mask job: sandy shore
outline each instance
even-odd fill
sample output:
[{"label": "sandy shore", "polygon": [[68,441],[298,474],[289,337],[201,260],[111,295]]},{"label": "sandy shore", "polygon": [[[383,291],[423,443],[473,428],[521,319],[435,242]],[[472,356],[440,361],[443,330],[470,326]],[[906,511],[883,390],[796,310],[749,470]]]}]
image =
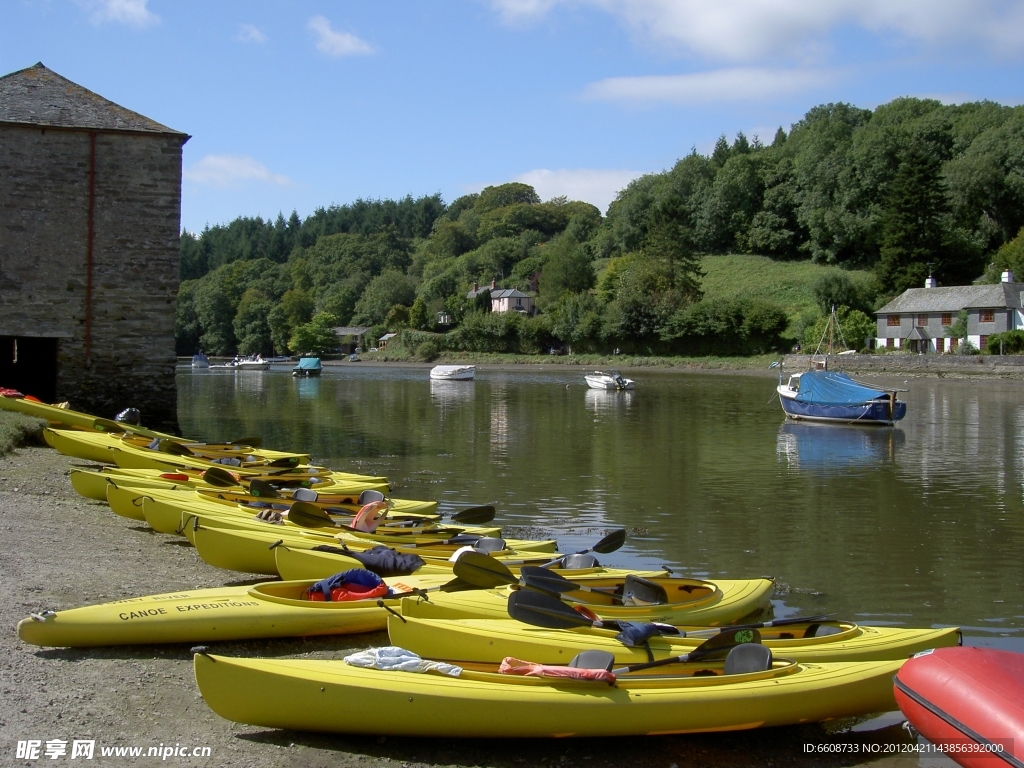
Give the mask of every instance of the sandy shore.
[{"label": "sandy shore", "polygon": [[[152,765],[162,761],[154,757],[100,758],[100,748],[163,745],[210,747],[210,757],[169,757],[162,765],[319,767],[320,766],[817,766],[862,764],[866,750],[884,755],[885,744],[910,744],[895,717],[875,724],[872,731],[833,733],[821,725],[740,733],[627,739],[493,741],[336,737],[273,731],[230,723],[212,713],[201,700],[192,675],[190,645],[146,646],[73,650],[39,648],[20,642],[14,626],[31,612],[68,608],[145,594],[257,581],[248,574],[225,572],[208,566],[180,538],[155,534],[144,524],[115,516],[105,504],[81,499],[70,486],[67,471],[75,462],[47,448],[24,448],[0,460],[0,508],[4,525],[4,546],[0,547],[0,610],[6,631],[0,636],[0,726],[4,735],[0,763],[8,765],[62,765],[70,759],[70,741],[95,740],[95,759],[86,765]],[[211,644],[217,654],[258,656],[342,657],[350,648],[386,644],[386,635]],[[15,761],[18,740],[67,740],[69,754],[56,760]],[[845,754],[828,756],[805,753],[805,744],[850,744]],[[916,759],[882,759],[871,764],[888,768],[919,765]]]}]

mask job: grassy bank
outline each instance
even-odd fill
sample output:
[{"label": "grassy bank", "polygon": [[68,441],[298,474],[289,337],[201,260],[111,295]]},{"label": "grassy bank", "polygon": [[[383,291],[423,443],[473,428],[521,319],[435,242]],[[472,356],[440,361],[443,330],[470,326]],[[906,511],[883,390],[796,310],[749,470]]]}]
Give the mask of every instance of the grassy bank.
[{"label": "grassy bank", "polygon": [[[430,362],[437,364],[547,365],[568,365],[591,369],[614,368],[650,368],[708,370],[767,370],[769,363],[779,358],[778,354],[747,357],[672,357],[584,354],[563,356],[467,352],[445,352]],[[366,353],[361,356],[365,361],[395,362],[423,362],[421,358],[400,348],[376,353]]]},{"label": "grassy bank", "polygon": [[758,297],[768,299],[782,306],[790,318],[814,308],[816,304],[813,289],[818,280],[830,274],[843,274],[862,290],[873,280],[870,272],[861,270],[847,270],[806,261],[776,261],[764,256],[737,254],[707,255],[700,260],[705,274],[702,285],[706,298]]},{"label": "grassy bank", "polygon": [[0,456],[4,456],[15,448],[30,442],[42,442],[42,429],[47,425],[44,420],[18,413],[0,411]]}]

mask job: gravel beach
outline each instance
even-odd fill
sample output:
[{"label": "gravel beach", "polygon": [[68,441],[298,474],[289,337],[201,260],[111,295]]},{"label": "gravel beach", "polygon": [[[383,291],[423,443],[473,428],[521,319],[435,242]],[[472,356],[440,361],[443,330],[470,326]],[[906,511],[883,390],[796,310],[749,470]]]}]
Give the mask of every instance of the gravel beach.
[{"label": "gravel beach", "polygon": [[[14,631],[18,621],[32,613],[174,590],[258,582],[251,574],[225,572],[206,565],[183,539],[154,533],[145,524],[115,516],[105,504],[80,498],[69,485],[68,472],[77,462],[44,447],[27,447],[0,459],[0,499],[4,546],[0,548],[0,609],[5,630],[0,637],[0,732],[0,765],[62,765],[71,760],[73,740],[95,741],[92,765],[166,765],[319,767],[324,766],[549,766],[626,767],[859,765],[868,753],[879,757],[872,766],[918,766],[917,758],[885,758],[886,745],[911,745],[894,714],[863,731],[817,725],[726,734],[619,739],[479,741],[341,737],[267,730],[225,722],[206,707],[195,686],[188,644],[71,650],[38,648],[21,642]],[[352,648],[386,644],[386,634],[211,645],[214,652],[228,655],[341,657]],[[209,756],[146,757],[149,747],[209,748]],[[41,741],[38,760],[17,759],[18,741]],[[142,747],[142,757],[101,756],[102,748]],[[49,740],[67,741],[66,753],[52,760],[45,757]],[[807,744],[848,745],[842,754],[805,751]],[[367,712],[367,719],[388,714]]]}]

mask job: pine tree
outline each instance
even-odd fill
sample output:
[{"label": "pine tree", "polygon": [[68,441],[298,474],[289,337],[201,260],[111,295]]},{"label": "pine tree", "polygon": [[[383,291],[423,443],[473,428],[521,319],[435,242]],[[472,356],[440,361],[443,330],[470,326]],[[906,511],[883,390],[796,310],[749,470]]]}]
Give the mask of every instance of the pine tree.
[{"label": "pine tree", "polygon": [[905,153],[890,186],[886,199],[886,207],[883,215],[881,255],[876,267],[876,274],[884,290],[900,292],[911,287],[921,287],[929,272],[929,263],[941,266],[944,258],[942,217],[947,208],[944,186],[940,173],[940,160],[919,144],[913,144]]}]

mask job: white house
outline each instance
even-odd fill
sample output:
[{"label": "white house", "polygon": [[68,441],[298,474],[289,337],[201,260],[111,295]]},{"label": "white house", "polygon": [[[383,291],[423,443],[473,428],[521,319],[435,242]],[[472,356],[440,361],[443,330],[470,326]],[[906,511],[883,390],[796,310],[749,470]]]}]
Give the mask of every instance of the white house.
[{"label": "white house", "polygon": [[1017,283],[1011,271],[1005,270],[1000,284],[938,287],[934,278],[929,277],[924,288],[910,289],[877,311],[877,329],[876,346],[897,349],[907,348],[915,352],[950,352],[958,345],[959,339],[948,338],[945,331],[956,322],[960,311],[966,311],[968,316],[967,341],[978,349],[984,349],[989,335],[1024,328],[1024,283]]}]

